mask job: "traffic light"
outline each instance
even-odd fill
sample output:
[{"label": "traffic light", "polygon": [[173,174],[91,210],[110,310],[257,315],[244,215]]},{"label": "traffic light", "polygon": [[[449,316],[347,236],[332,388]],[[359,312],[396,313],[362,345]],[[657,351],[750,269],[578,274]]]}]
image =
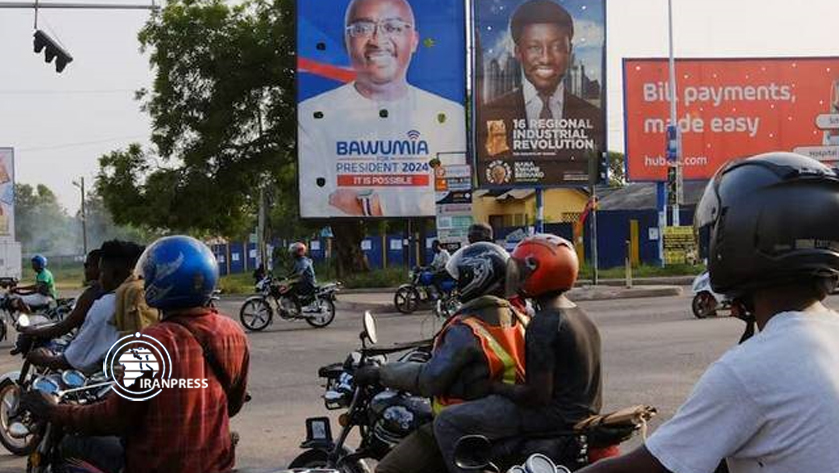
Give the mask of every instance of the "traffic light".
[{"label": "traffic light", "polygon": [[39,53],[45,49],[45,62],[50,63],[55,59],[56,72],[61,73],[69,62],[73,61],[72,56],[68,53],[51,38],[47,34],[40,30],[36,30],[34,34],[34,52]]}]

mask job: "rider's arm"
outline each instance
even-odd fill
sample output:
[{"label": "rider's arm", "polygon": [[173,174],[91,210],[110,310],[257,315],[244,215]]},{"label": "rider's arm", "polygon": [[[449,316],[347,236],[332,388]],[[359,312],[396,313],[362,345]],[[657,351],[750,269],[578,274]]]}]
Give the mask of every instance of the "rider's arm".
[{"label": "rider's arm", "polygon": [[553,374],[553,370],[543,371],[545,370],[537,371],[532,369],[527,374],[528,380],[527,384],[520,384],[494,383],[492,386],[492,392],[507,398],[520,405],[532,407],[538,407],[548,405],[552,398],[552,389],[554,385]]},{"label": "rider's arm", "polygon": [[40,338],[51,339],[61,336],[82,325],[85,319],[87,313],[98,295],[98,290],[92,287],[88,287],[78,298],[73,310],[61,321],[53,325],[40,328],[34,328],[26,331],[27,334]]},{"label": "rider's arm", "polygon": [[430,360],[426,363],[404,362],[389,363],[380,369],[380,382],[387,387],[429,397],[447,393],[450,387],[458,377],[465,366],[476,361],[476,356],[482,356],[481,352],[477,350],[474,338],[469,328],[459,325],[448,328],[443,336],[445,337],[438,346]]},{"label": "rider's arm", "polygon": [[228,413],[229,417],[235,416],[241,409],[246,401],[247,393],[247,385],[250,357],[246,344],[241,366],[238,372],[242,375],[237,379],[232,381],[230,391],[226,395],[228,402]]},{"label": "rider's arm", "polygon": [[91,435],[117,435],[124,434],[136,429],[148,403],[127,400],[113,392],[109,392],[104,401],[85,405],[74,405],[66,404],[58,405],[53,412],[51,420],[84,434]]}]

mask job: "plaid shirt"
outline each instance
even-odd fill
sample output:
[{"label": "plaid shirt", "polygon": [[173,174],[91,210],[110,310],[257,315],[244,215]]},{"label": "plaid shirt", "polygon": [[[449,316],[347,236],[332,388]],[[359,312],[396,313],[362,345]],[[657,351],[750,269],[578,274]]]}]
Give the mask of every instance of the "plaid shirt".
[{"label": "plaid shirt", "polygon": [[240,410],[245,398],[249,358],[247,338],[241,328],[231,319],[208,309],[204,314],[179,317],[206,340],[231,381],[231,390],[226,396],[209,365],[205,361],[200,345],[185,327],[165,321],[145,329],[141,332],[153,337],[165,346],[172,358],[172,378],[207,379],[210,387],[195,389],[164,388],[160,394],[148,401],[129,401],[112,392],[101,402],[85,406],[59,405],[53,420],[71,430],[90,435],[120,435],[126,440],[126,473],[161,473],[182,472],[211,473],[232,471],[235,462],[228,420]]}]

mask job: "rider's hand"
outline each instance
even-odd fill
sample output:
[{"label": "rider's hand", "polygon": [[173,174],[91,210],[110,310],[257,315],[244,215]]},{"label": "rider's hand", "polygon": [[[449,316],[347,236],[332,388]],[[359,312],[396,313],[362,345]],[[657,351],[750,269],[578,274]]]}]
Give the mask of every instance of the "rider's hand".
[{"label": "rider's hand", "polygon": [[47,364],[53,357],[53,353],[49,350],[45,348],[39,348],[30,352],[27,356],[28,361],[33,364],[37,366],[43,366]]},{"label": "rider's hand", "polygon": [[378,384],[380,377],[380,372],[379,367],[375,366],[362,366],[355,371],[354,376],[354,380],[356,384],[361,385],[369,385]]},{"label": "rider's hand", "polygon": [[49,419],[55,410],[57,403],[54,397],[38,390],[23,392],[20,402],[21,408],[31,413],[36,419]]}]

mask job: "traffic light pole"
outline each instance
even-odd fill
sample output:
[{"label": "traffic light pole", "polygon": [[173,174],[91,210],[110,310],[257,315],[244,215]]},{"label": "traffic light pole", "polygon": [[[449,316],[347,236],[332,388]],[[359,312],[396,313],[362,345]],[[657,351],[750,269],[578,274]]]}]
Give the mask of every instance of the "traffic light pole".
[{"label": "traffic light pole", "polygon": [[46,2],[0,2],[0,9],[79,9],[111,9],[134,10],[160,10],[160,6],[152,4],[145,5],[133,4],[107,4],[85,3],[68,3]]}]

